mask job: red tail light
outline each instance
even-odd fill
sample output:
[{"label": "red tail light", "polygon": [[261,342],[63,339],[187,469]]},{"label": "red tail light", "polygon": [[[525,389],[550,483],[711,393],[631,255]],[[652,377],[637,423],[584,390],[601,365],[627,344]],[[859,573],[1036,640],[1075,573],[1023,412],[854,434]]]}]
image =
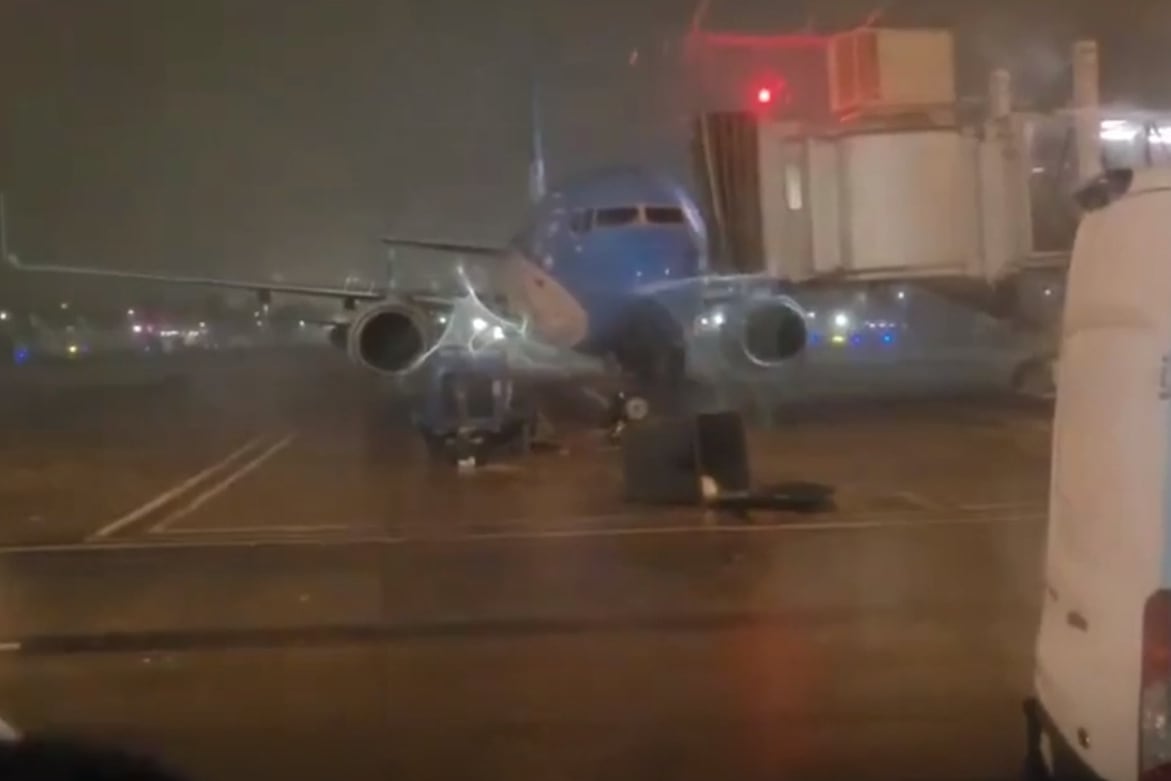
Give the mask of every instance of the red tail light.
[{"label": "red tail light", "polygon": [[1139,767],[1141,781],[1171,781],[1171,713],[1168,708],[1171,703],[1171,591],[1160,590],[1151,595],[1144,606],[1139,727]]}]

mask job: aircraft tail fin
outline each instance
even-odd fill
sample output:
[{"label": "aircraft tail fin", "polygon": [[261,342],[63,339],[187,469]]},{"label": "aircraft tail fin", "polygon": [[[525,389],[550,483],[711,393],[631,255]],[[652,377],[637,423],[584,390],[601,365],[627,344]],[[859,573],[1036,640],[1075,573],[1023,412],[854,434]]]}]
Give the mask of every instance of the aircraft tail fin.
[{"label": "aircraft tail fin", "polygon": [[531,99],[529,181],[529,193],[530,201],[535,204],[545,197],[547,191],[545,157],[539,95],[539,91],[536,83],[533,84]]}]

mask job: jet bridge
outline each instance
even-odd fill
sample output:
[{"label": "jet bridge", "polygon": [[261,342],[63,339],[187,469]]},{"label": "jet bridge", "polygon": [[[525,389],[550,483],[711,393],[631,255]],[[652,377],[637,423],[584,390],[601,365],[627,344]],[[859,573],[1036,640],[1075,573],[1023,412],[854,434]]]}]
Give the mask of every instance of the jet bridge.
[{"label": "jet bridge", "polygon": [[1002,70],[992,74],[985,104],[976,108],[957,100],[954,90],[953,49],[950,32],[864,29],[833,37],[827,47],[831,120],[781,119],[754,110],[702,114],[694,121],[692,155],[711,231],[713,266],[735,272],[765,272],[798,285],[913,281],[1002,314],[1006,289],[1029,271],[1061,272],[1066,267],[1079,215],[1070,195],[1080,181],[1100,171],[1102,125],[1097,106],[1097,49],[1091,41],[1074,47],[1075,85],[1072,110],[1049,115],[1014,112],[1010,76]]}]

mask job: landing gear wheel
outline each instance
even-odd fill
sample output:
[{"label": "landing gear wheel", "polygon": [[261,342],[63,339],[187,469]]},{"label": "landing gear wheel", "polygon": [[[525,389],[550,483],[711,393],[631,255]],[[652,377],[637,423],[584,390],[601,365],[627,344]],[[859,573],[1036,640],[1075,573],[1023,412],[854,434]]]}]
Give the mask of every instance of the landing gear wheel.
[{"label": "landing gear wheel", "polygon": [[644,397],[638,396],[632,396],[625,399],[623,402],[622,410],[624,418],[629,422],[640,422],[646,419],[650,413],[650,404]]}]

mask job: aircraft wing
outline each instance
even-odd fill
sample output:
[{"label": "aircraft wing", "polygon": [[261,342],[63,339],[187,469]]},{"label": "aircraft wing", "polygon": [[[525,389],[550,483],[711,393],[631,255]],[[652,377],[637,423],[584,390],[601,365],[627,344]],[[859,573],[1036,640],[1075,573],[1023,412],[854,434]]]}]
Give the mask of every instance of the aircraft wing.
[{"label": "aircraft wing", "polygon": [[268,281],[257,281],[226,279],[210,277],[175,275],[63,265],[26,265],[15,255],[10,253],[6,258],[10,266],[19,272],[46,273],[156,282],[169,284],[214,287],[255,292],[259,294],[280,293],[359,301],[375,301],[384,299],[387,291],[375,289],[357,289],[328,286],[319,286]]},{"label": "aircraft wing", "polygon": [[452,240],[438,239],[423,239],[393,236],[384,236],[381,241],[388,246],[395,247],[404,247],[456,254],[463,254],[481,256],[493,256],[502,255],[507,251],[507,247]]},{"label": "aircraft wing", "polygon": [[749,274],[718,274],[684,278],[651,283],[638,288],[637,293],[645,295],[654,296],[660,294],[680,294],[694,291],[700,294],[704,301],[715,303],[748,296],[773,295],[785,295],[788,287],[775,277],[761,273]]}]

